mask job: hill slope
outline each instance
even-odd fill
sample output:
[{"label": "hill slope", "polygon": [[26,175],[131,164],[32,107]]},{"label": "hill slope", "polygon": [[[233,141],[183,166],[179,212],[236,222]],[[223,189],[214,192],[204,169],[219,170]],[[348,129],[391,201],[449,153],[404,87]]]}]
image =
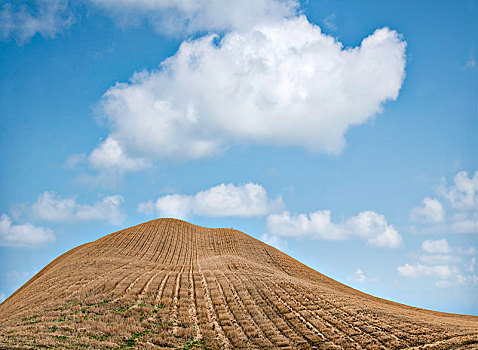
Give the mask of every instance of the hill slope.
[{"label": "hill slope", "polygon": [[199,348],[305,348],[407,348],[428,344],[436,348],[478,347],[478,317],[454,315],[418,309],[372,297],[341,284],[309,268],[277,250],[241,232],[230,229],[209,229],[172,219],[158,219],[117,232],[69,251],[52,262],[9,298],[0,305],[0,348],[134,348],[149,349],[172,348],[188,349]]}]

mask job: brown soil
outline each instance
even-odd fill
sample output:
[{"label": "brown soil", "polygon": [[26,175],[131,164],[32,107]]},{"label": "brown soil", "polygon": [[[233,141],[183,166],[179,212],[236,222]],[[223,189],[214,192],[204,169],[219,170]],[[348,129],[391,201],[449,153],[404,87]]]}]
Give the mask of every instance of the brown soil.
[{"label": "brown soil", "polygon": [[311,269],[279,251],[241,232],[230,229],[209,229],[173,219],[158,219],[117,232],[71,250],[53,261],[10,297],[0,305],[0,349],[60,348],[77,349],[129,348],[150,349],[233,349],[261,349],[284,348],[291,349],[336,348],[353,349],[434,348],[439,349],[478,348],[478,317],[441,313],[410,307],[370,296],[339,283]]}]

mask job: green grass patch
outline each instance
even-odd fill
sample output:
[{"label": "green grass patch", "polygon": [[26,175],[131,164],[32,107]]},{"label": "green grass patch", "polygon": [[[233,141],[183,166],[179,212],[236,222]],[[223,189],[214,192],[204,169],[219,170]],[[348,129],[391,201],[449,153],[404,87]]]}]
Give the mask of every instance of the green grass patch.
[{"label": "green grass patch", "polygon": [[33,315],[33,316],[26,318],[22,319],[22,321],[25,321],[23,322],[33,320],[39,316],[37,315]]},{"label": "green grass patch", "polygon": [[40,323],[40,320],[35,320],[37,321],[30,321],[25,323],[25,325],[30,325],[38,323]]},{"label": "green grass patch", "polygon": [[120,348],[125,348],[132,347],[136,344],[136,340],[141,337],[145,335],[150,333],[152,331],[142,331],[144,332],[135,333],[128,339],[123,342],[125,343],[121,345]]},{"label": "green grass patch", "polygon": [[182,345],[184,346],[181,348],[177,348],[180,349],[184,350],[199,349],[206,349],[205,345],[203,344],[201,340],[194,340],[194,339],[191,335],[190,341],[189,341]]}]

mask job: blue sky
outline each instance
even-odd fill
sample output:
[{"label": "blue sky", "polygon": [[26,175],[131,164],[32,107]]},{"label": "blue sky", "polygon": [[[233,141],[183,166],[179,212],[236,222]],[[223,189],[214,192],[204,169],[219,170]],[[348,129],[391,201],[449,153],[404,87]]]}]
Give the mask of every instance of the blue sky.
[{"label": "blue sky", "polygon": [[300,3],[292,0],[214,1],[205,6],[202,2],[190,0],[173,7],[168,1],[89,0],[85,2],[61,0],[1,1],[0,20],[0,300],[7,297],[54,258],[76,246],[110,233],[157,217],[175,216],[206,227],[233,227],[265,241],[332,278],[379,297],[434,310],[478,315],[478,160],[478,21],[478,2],[437,1],[433,3],[409,1],[311,1]]}]

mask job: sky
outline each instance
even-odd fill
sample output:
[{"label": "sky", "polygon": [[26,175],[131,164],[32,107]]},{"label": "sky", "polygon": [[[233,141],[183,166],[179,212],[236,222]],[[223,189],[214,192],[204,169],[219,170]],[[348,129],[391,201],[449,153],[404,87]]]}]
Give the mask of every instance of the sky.
[{"label": "sky", "polygon": [[341,1],[251,0],[237,1],[101,0],[2,0],[0,6],[0,299],[4,300],[52,260],[76,246],[130,226],[161,217],[175,217],[206,227],[233,227],[274,246],[325,275],[369,294],[409,305],[446,312],[478,315],[478,15],[478,1]]}]

